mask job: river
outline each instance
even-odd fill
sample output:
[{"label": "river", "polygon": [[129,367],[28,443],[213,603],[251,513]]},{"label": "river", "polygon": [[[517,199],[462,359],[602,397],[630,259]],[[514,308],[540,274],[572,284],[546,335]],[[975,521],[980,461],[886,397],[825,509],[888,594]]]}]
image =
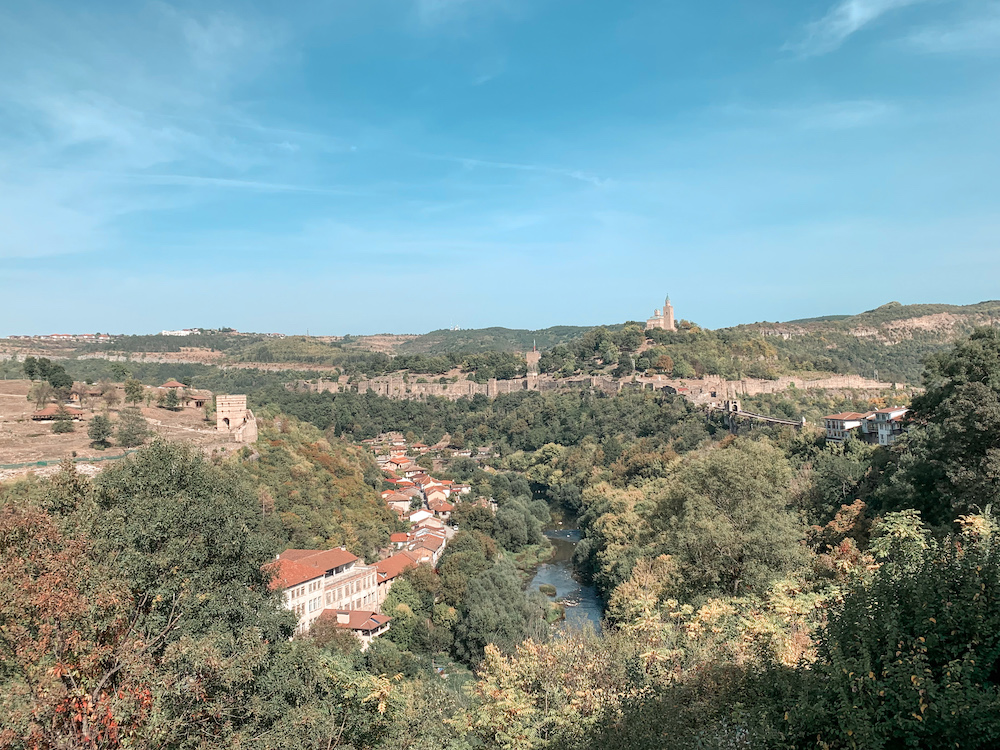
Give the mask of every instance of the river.
[{"label": "river", "polygon": [[539,566],[529,586],[529,590],[538,590],[542,584],[552,584],[556,589],[556,599],[561,601],[565,606],[565,624],[578,627],[589,625],[600,631],[603,611],[602,603],[593,586],[582,585],[574,576],[572,558],[575,546],[580,540],[579,529],[546,529],[545,534],[554,546],[554,554],[549,560]]}]

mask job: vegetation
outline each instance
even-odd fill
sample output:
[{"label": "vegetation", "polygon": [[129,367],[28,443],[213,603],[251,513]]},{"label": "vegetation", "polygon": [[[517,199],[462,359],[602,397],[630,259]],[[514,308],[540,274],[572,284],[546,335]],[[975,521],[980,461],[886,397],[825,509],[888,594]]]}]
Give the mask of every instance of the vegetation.
[{"label": "vegetation", "polygon": [[119,413],[116,432],[116,440],[119,445],[125,448],[135,447],[141,445],[147,440],[150,431],[145,419],[137,407],[122,408]]},{"label": "vegetation", "polygon": [[[742,436],[727,435],[681,398],[641,391],[605,398],[587,393],[519,393],[493,400],[401,402],[353,394],[302,394],[266,387],[256,392],[261,440],[227,459],[206,460],[181,447],[156,442],[90,482],[71,471],[0,488],[0,566],[14,573],[1,580],[0,747],[43,748],[69,746],[451,748],[990,748],[1000,740],[1000,521],[994,513],[1000,421],[1000,335],[984,328],[930,361],[908,433],[890,448],[862,444],[828,445],[818,434],[770,427]],[[382,476],[355,440],[396,428],[428,443],[443,437],[493,449],[487,468],[475,459],[452,459],[447,469],[491,502],[459,502],[452,517],[459,526],[435,569],[422,565],[398,577],[383,607],[394,618],[389,632],[364,653],[326,629],[289,642],[293,622],[268,587],[264,565],[280,547],[343,545],[370,560],[399,524],[377,498]],[[552,510],[580,520],[577,569],[597,587],[608,607],[603,633],[565,631],[549,639],[552,605],[541,592],[527,597],[517,555],[531,556]]]},{"label": "vegetation", "polygon": [[113,427],[109,418],[101,413],[92,417],[88,425],[88,436],[92,442],[92,446],[103,450],[109,445],[108,440],[113,433]]}]

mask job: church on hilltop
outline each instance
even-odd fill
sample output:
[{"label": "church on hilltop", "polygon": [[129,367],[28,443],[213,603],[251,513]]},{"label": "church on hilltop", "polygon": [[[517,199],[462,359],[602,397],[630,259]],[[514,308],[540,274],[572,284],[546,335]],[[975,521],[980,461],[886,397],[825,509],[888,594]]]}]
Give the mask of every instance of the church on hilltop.
[{"label": "church on hilltop", "polygon": [[653,317],[649,318],[646,323],[646,330],[653,329],[659,329],[671,331],[676,331],[673,308],[668,295],[667,296],[662,311],[655,308]]}]

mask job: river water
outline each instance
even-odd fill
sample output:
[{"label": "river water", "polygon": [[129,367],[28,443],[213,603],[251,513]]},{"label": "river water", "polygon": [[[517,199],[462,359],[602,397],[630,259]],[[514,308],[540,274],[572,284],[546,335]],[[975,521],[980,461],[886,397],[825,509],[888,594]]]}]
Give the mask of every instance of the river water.
[{"label": "river water", "polygon": [[565,625],[579,627],[591,626],[600,632],[603,607],[594,587],[583,585],[575,579],[572,558],[575,546],[580,540],[580,533],[578,529],[553,529],[545,531],[554,548],[554,554],[549,560],[539,566],[529,586],[529,590],[538,590],[541,585],[550,584],[556,587],[556,599],[561,601],[565,606]]}]

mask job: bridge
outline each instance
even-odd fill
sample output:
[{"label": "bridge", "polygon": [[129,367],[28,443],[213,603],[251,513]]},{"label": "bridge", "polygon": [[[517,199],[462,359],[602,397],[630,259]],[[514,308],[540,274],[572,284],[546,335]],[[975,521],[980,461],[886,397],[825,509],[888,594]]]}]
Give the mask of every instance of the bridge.
[{"label": "bridge", "polygon": [[724,401],[723,407],[711,404],[708,407],[709,411],[723,411],[726,415],[726,421],[731,431],[735,432],[738,420],[744,419],[782,426],[789,426],[800,430],[805,427],[806,421],[804,417],[797,421],[763,415],[742,410],[739,400]]}]

